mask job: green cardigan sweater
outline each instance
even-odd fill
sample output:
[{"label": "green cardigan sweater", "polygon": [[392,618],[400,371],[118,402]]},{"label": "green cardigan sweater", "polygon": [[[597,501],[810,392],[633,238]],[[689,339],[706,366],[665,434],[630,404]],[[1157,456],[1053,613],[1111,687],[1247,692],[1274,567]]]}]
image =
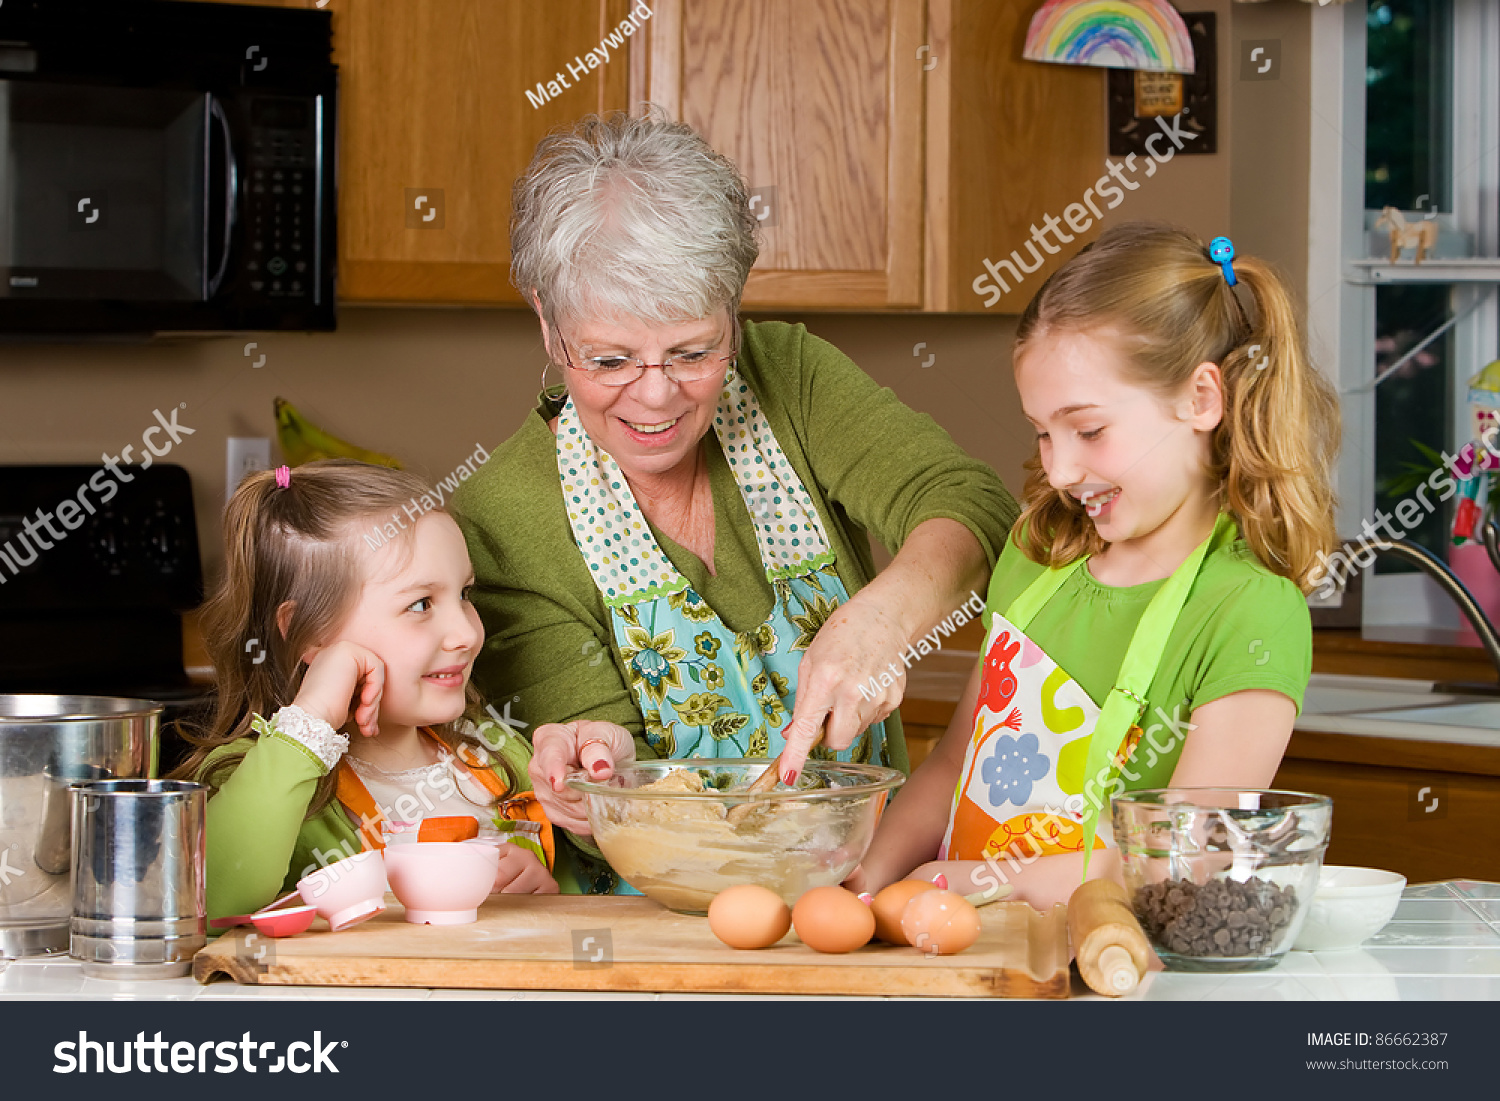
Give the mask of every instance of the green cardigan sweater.
[{"label": "green cardigan sweater", "polygon": [[[870,583],[875,573],[869,534],[895,553],[918,524],[942,516],[962,523],[975,535],[993,569],[1019,508],[992,468],[966,454],[932,418],[911,409],[834,347],[795,324],[745,322],[737,371],[756,394],[778,441],[814,502],[836,556],[838,574],[851,595]],[[474,669],[474,679],[487,699],[513,702],[507,717],[535,725],[589,719],[614,722],[634,734],[639,758],[654,758],[602,598],[575,543],[565,509],[549,421],[560,409],[566,393],[558,386],[542,393],[522,425],[454,495],[452,503],[476,571],[474,598],[488,636]],[[650,526],[664,553],[732,631],[751,631],[769,616],[774,598],[761,562],[754,527],[714,430],[703,439],[715,510],[715,575],[693,554]],[[899,713],[886,720],[888,755],[897,768],[908,769]],[[565,834],[584,853],[597,857],[597,849]],[[572,885],[558,874],[564,891],[588,885]]]}]

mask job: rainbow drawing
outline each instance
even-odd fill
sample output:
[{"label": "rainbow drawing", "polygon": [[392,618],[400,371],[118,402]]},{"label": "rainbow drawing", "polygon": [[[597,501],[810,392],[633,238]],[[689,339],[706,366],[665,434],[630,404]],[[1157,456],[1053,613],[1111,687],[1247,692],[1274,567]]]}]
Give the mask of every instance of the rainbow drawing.
[{"label": "rainbow drawing", "polygon": [[1029,60],[1130,69],[1191,73],[1195,66],[1194,53],[1187,27],[1178,12],[1165,0],[1047,0],[1031,19],[1022,56]]}]

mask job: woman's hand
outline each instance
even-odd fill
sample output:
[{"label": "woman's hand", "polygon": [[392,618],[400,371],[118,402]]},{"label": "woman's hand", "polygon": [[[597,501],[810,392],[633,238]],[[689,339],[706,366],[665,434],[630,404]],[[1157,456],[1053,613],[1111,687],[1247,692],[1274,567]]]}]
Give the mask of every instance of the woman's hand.
[{"label": "woman's hand", "polygon": [[[898,617],[886,611],[882,602],[867,589],[840,606],[824,623],[799,663],[793,717],[783,733],[786,743],[779,765],[783,782],[793,783],[809,752],[820,740],[834,752],[848,748],[867,727],[894,712],[903,698],[906,685],[906,664],[898,657],[903,633]],[[878,690],[870,695],[872,678]]]},{"label": "woman's hand", "polygon": [[351,707],[357,727],[364,736],[373,738],[378,732],[378,715],[385,679],[384,662],[371,651],[350,641],[338,641],[326,647],[318,647],[308,651],[304,658],[309,667],[294,703],[314,717],[327,722],[337,731],[350,719]]},{"label": "woman's hand", "polygon": [[543,724],[532,735],[534,753],[528,767],[534,790],[549,820],[553,825],[582,836],[591,835],[582,795],[565,786],[565,779],[570,772],[584,769],[595,782],[605,781],[613,775],[615,766],[633,761],[635,757],[635,743],[628,730],[615,724],[596,720],[581,720],[576,722]]},{"label": "woman's hand", "polygon": [[558,885],[548,871],[545,865],[533,852],[519,845],[505,843],[500,846],[500,860],[495,881],[491,893],[536,894],[552,894],[560,892]]},{"label": "woman's hand", "polygon": [[[907,666],[902,657],[908,647],[977,593],[970,586],[983,586],[990,572],[983,547],[964,524],[943,516],[922,521],[911,531],[890,565],[830,616],[803,657],[799,670],[794,715],[784,735],[788,744],[782,756],[781,776],[793,780],[822,731],[824,744],[835,751],[847,748],[869,724],[886,718],[904,698]],[[872,677],[877,691],[870,696]]]}]

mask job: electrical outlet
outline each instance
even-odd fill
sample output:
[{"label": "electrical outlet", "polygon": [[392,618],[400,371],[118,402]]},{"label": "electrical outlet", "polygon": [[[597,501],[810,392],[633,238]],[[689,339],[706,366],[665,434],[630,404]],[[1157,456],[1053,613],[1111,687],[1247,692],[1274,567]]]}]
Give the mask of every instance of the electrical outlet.
[{"label": "electrical outlet", "polygon": [[241,481],[246,475],[256,471],[270,469],[270,439],[265,437],[231,437],[227,439],[226,464],[226,501],[232,496]]}]

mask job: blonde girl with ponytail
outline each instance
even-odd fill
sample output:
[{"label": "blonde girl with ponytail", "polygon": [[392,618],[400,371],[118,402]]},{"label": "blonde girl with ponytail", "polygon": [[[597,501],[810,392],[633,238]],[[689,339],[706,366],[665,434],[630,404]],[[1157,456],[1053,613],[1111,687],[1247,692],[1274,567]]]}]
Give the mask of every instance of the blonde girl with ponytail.
[{"label": "blonde girl with ponytail", "polygon": [[1045,282],[1019,321],[1012,359],[1022,410],[1037,433],[1020,517],[992,577],[985,614],[986,645],[947,733],[889,810],[852,885],[871,891],[899,877],[945,874],[961,893],[993,893],[1003,886],[1040,908],[1066,899],[1083,877],[1119,876],[1108,798],[1123,791],[1160,787],[1268,788],[1277,772],[1311,672],[1311,624],[1304,597],[1334,539],[1331,470],[1338,451],[1339,419],[1335,393],[1310,360],[1295,306],[1281,278],[1262,260],[1236,256],[1226,237],[1206,245],[1189,232],[1151,223],[1128,223],[1105,232]]},{"label": "blonde girl with ponytail", "polygon": [[465,833],[491,837],[503,854],[495,891],[549,893],[558,889],[547,867],[553,855],[552,833],[526,775],[531,751],[523,736],[489,718],[469,675],[485,636],[470,596],[474,576],[461,532],[423,481],[412,474],[339,458],[253,474],[241,483],[224,511],[224,575],[203,610],[202,626],[216,676],[217,706],[205,729],[187,733],[196,750],[175,774],[209,784],[207,895],[209,918],[255,911],[294,889],[298,880],[319,867],[384,845],[388,826],[436,817],[454,830],[466,815],[476,821]]}]

